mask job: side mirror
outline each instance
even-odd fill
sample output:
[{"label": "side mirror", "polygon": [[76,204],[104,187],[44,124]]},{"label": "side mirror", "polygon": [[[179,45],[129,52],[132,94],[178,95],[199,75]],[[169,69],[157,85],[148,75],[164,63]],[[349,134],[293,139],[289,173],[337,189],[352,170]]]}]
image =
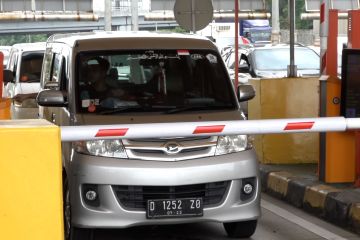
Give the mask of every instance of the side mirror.
[{"label": "side mirror", "polygon": [[252,85],[244,84],[242,84],[238,86],[238,91],[237,95],[239,103],[240,102],[242,102],[250,100],[255,97],[255,90]]},{"label": "side mirror", "polygon": [[13,82],[14,80],[14,75],[12,71],[7,69],[4,69],[3,72],[3,79],[4,83]]},{"label": "side mirror", "polygon": [[65,97],[62,91],[56,90],[46,90],[39,92],[39,93],[36,99],[36,100],[39,106],[52,107],[62,107],[67,106],[67,101],[66,103]]}]

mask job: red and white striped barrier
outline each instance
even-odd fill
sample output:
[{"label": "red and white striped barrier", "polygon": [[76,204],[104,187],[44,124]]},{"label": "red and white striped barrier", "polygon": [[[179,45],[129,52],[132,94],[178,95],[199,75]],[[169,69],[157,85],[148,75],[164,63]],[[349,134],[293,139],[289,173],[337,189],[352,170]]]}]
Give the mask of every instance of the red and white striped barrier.
[{"label": "red and white striped barrier", "polygon": [[330,132],[351,130],[360,129],[360,118],[328,117],[324,118],[313,118],[285,119],[234,121],[219,121],[197,122],[163,123],[139,124],[102,125],[82,126],[67,126],[61,127],[61,141],[99,140],[100,139],[123,139],[128,138],[132,139],[141,138],[157,138],[202,136],[225,135],[258,134],[292,133],[313,132]]}]

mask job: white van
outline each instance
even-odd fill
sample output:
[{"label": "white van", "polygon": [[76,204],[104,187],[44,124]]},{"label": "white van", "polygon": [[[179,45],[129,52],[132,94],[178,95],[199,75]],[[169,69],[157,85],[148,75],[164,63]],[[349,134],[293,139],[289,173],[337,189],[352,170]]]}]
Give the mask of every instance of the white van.
[{"label": "white van", "polygon": [[12,106],[11,113],[13,119],[38,118],[38,107],[35,100],[36,95],[40,89],[40,78],[43,58],[46,44],[42,42],[40,43],[26,43],[13,45],[11,49],[6,69],[4,72],[4,81],[5,85],[4,90],[4,97],[10,98],[14,99]]}]

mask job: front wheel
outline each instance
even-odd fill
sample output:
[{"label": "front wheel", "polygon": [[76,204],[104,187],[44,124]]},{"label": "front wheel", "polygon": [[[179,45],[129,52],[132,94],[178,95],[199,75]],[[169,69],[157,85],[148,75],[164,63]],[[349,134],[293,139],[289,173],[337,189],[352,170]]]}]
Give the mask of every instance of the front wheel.
[{"label": "front wheel", "polygon": [[250,221],[237,222],[223,223],[223,224],[228,236],[232,238],[248,238],[253,235],[256,229],[257,225],[257,220],[252,220]]},{"label": "front wheel", "polygon": [[64,173],[63,182],[63,196],[64,200],[63,201],[64,205],[63,209],[64,213],[64,226],[65,240],[92,240],[93,238],[93,229],[77,228],[72,226],[71,221],[71,207],[70,198],[69,183],[67,178],[65,174]]}]

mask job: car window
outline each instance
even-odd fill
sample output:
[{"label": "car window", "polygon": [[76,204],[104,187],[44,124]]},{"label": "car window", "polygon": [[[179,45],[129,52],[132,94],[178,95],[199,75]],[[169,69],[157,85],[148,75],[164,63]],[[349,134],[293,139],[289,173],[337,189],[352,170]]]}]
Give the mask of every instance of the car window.
[{"label": "car window", "polygon": [[[274,48],[272,49],[257,49],[253,51],[254,56],[255,66],[257,70],[287,70],[287,67],[290,63],[290,48]],[[295,48],[295,64],[297,65],[297,69],[319,69],[320,62],[319,57],[315,52],[310,49],[304,48]]]},{"label": "car window", "polygon": [[44,54],[43,50],[39,52],[24,52],[21,57],[20,76],[20,82],[29,82],[27,83],[34,82],[40,82],[40,78],[41,74],[42,64]]},{"label": "car window", "polygon": [[221,58],[216,52],[201,50],[143,50],[138,51],[111,53],[87,53],[79,54],[77,58],[77,82],[78,104],[80,112],[98,112],[103,110],[133,106],[140,106],[142,111],[160,111],[164,109],[188,106],[215,107],[224,107],[233,108],[237,106],[228,77]]},{"label": "car window", "polygon": [[7,64],[7,69],[11,70],[15,75],[17,68],[18,52],[17,50],[12,50],[10,54],[10,57]]},{"label": "car window", "polygon": [[52,66],[51,77],[51,81],[55,82],[59,82],[60,80],[61,65],[62,61],[62,56],[59,54],[55,54],[54,61]]}]

